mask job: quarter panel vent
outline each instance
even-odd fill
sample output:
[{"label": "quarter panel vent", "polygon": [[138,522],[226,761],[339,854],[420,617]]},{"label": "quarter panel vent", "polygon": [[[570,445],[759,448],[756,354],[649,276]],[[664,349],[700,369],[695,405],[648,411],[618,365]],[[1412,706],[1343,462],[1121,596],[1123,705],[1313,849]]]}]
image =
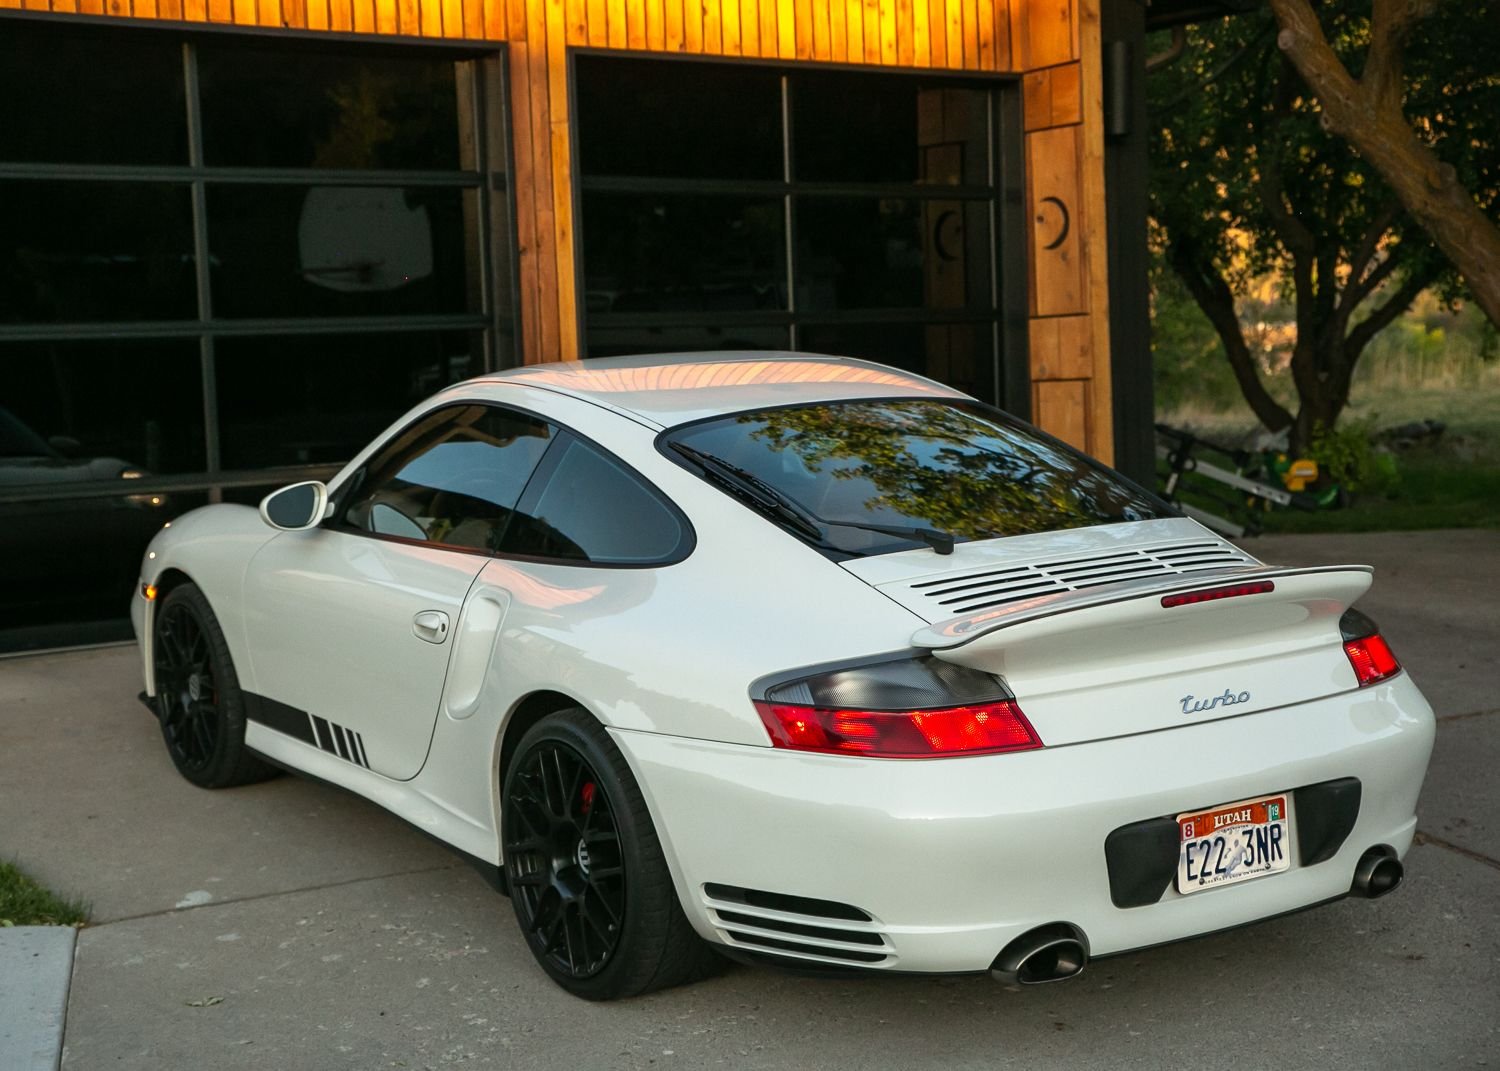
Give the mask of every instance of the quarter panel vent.
[{"label": "quarter panel vent", "polygon": [[896,962],[895,948],[869,913],[848,904],[712,883],[703,886],[704,901],[716,925],[731,944],[771,956],[843,966],[888,966]]}]

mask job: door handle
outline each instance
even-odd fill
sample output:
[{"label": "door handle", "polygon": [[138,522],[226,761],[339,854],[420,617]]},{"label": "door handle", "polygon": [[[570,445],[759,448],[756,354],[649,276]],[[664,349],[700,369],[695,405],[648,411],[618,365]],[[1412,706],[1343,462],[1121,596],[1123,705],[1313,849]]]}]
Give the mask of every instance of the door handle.
[{"label": "door handle", "polygon": [[429,610],[417,613],[413,619],[413,631],[418,638],[436,645],[445,642],[449,629],[449,619],[447,614],[439,611]]}]

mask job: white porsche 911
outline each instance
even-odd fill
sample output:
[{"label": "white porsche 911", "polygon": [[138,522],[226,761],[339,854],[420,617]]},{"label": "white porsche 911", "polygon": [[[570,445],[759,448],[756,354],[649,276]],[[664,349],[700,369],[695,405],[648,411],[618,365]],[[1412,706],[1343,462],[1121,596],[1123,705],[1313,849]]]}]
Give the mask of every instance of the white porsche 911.
[{"label": "white porsche 911", "polygon": [[803,355],[701,354],[529,366],[450,387],[404,416],[330,482],[288,486],[252,508],[218,504],[182,516],[151,543],[133,612],[148,696],[177,769],[202,787],[237,785],[288,767],[363,794],[472,858],[507,892],[537,963],[566,990],[593,1000],[631,995],[693,978],[714,946],[737,957],[813,969],[983,973],[1029,984],[1077,975],[1088,959],[1233,927],[1350,895],[1376,896],[1398,885],[1435,729],[1430,708],[1355,601],[1372,582],[1369,567],[1270,568],[1069,447],[946,386],[875,364]]}]

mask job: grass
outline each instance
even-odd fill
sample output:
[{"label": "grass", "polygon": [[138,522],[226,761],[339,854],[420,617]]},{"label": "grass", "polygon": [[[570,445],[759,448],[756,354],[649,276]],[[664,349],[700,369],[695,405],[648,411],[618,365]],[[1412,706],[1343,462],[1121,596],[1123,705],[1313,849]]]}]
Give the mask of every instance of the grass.
[{"label": "grass", "polygon": [[87,922],[89,907],[81,899],[64,899],[39,885],[11,862],[0,861],[0,927],[43,925],[78,926]]},{"label": "grass", "polygon": [[[1460,379],[1433,377],[1424,382],[1404,382],[1395,376],[1381,376],[1356,385],[1354,399],[1339,423],[1360,422],[1378,430],[1426,419],[1441,420],[1448,425],[1440,440],[1395,453],[1399,481],[1388,493],[1355,492],[1350,507],[1309,512],[1279,509],[1263,516],[1266,532],[1347,532],[1449,528],[1500,528],[1500,366],[1492,365]],[[1232,444],[1247,443],[1257,428],[1247,410],[1222,412],[1186,405],[1158,416],[1163,422],[1189,428],[1209,438]]]}]

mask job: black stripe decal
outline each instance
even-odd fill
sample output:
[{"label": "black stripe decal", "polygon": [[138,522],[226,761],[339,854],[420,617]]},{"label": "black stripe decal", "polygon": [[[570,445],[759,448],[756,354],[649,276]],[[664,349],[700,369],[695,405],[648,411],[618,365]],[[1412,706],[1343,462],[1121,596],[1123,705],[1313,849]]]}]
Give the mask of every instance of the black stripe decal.
[{"label": "black stripe decal", "polygon": [[306,712],[270,698],[246,691],[242,693],[247,719],[261,725],[310,744],[317,744]]},{"label": "black stripe decal", "polygon": [[367,769],[369,764],[361,734],[333,723],[321,717],[255,693],[243,692],[247,719],[319,748],[328,753]]},{"label": "black stripe decal", "polygon": [[311,715],[318,737],[318,746],[327,753],[336,754],[336,749],[334,744],[332,726],[328,721],[315,715]]}]

